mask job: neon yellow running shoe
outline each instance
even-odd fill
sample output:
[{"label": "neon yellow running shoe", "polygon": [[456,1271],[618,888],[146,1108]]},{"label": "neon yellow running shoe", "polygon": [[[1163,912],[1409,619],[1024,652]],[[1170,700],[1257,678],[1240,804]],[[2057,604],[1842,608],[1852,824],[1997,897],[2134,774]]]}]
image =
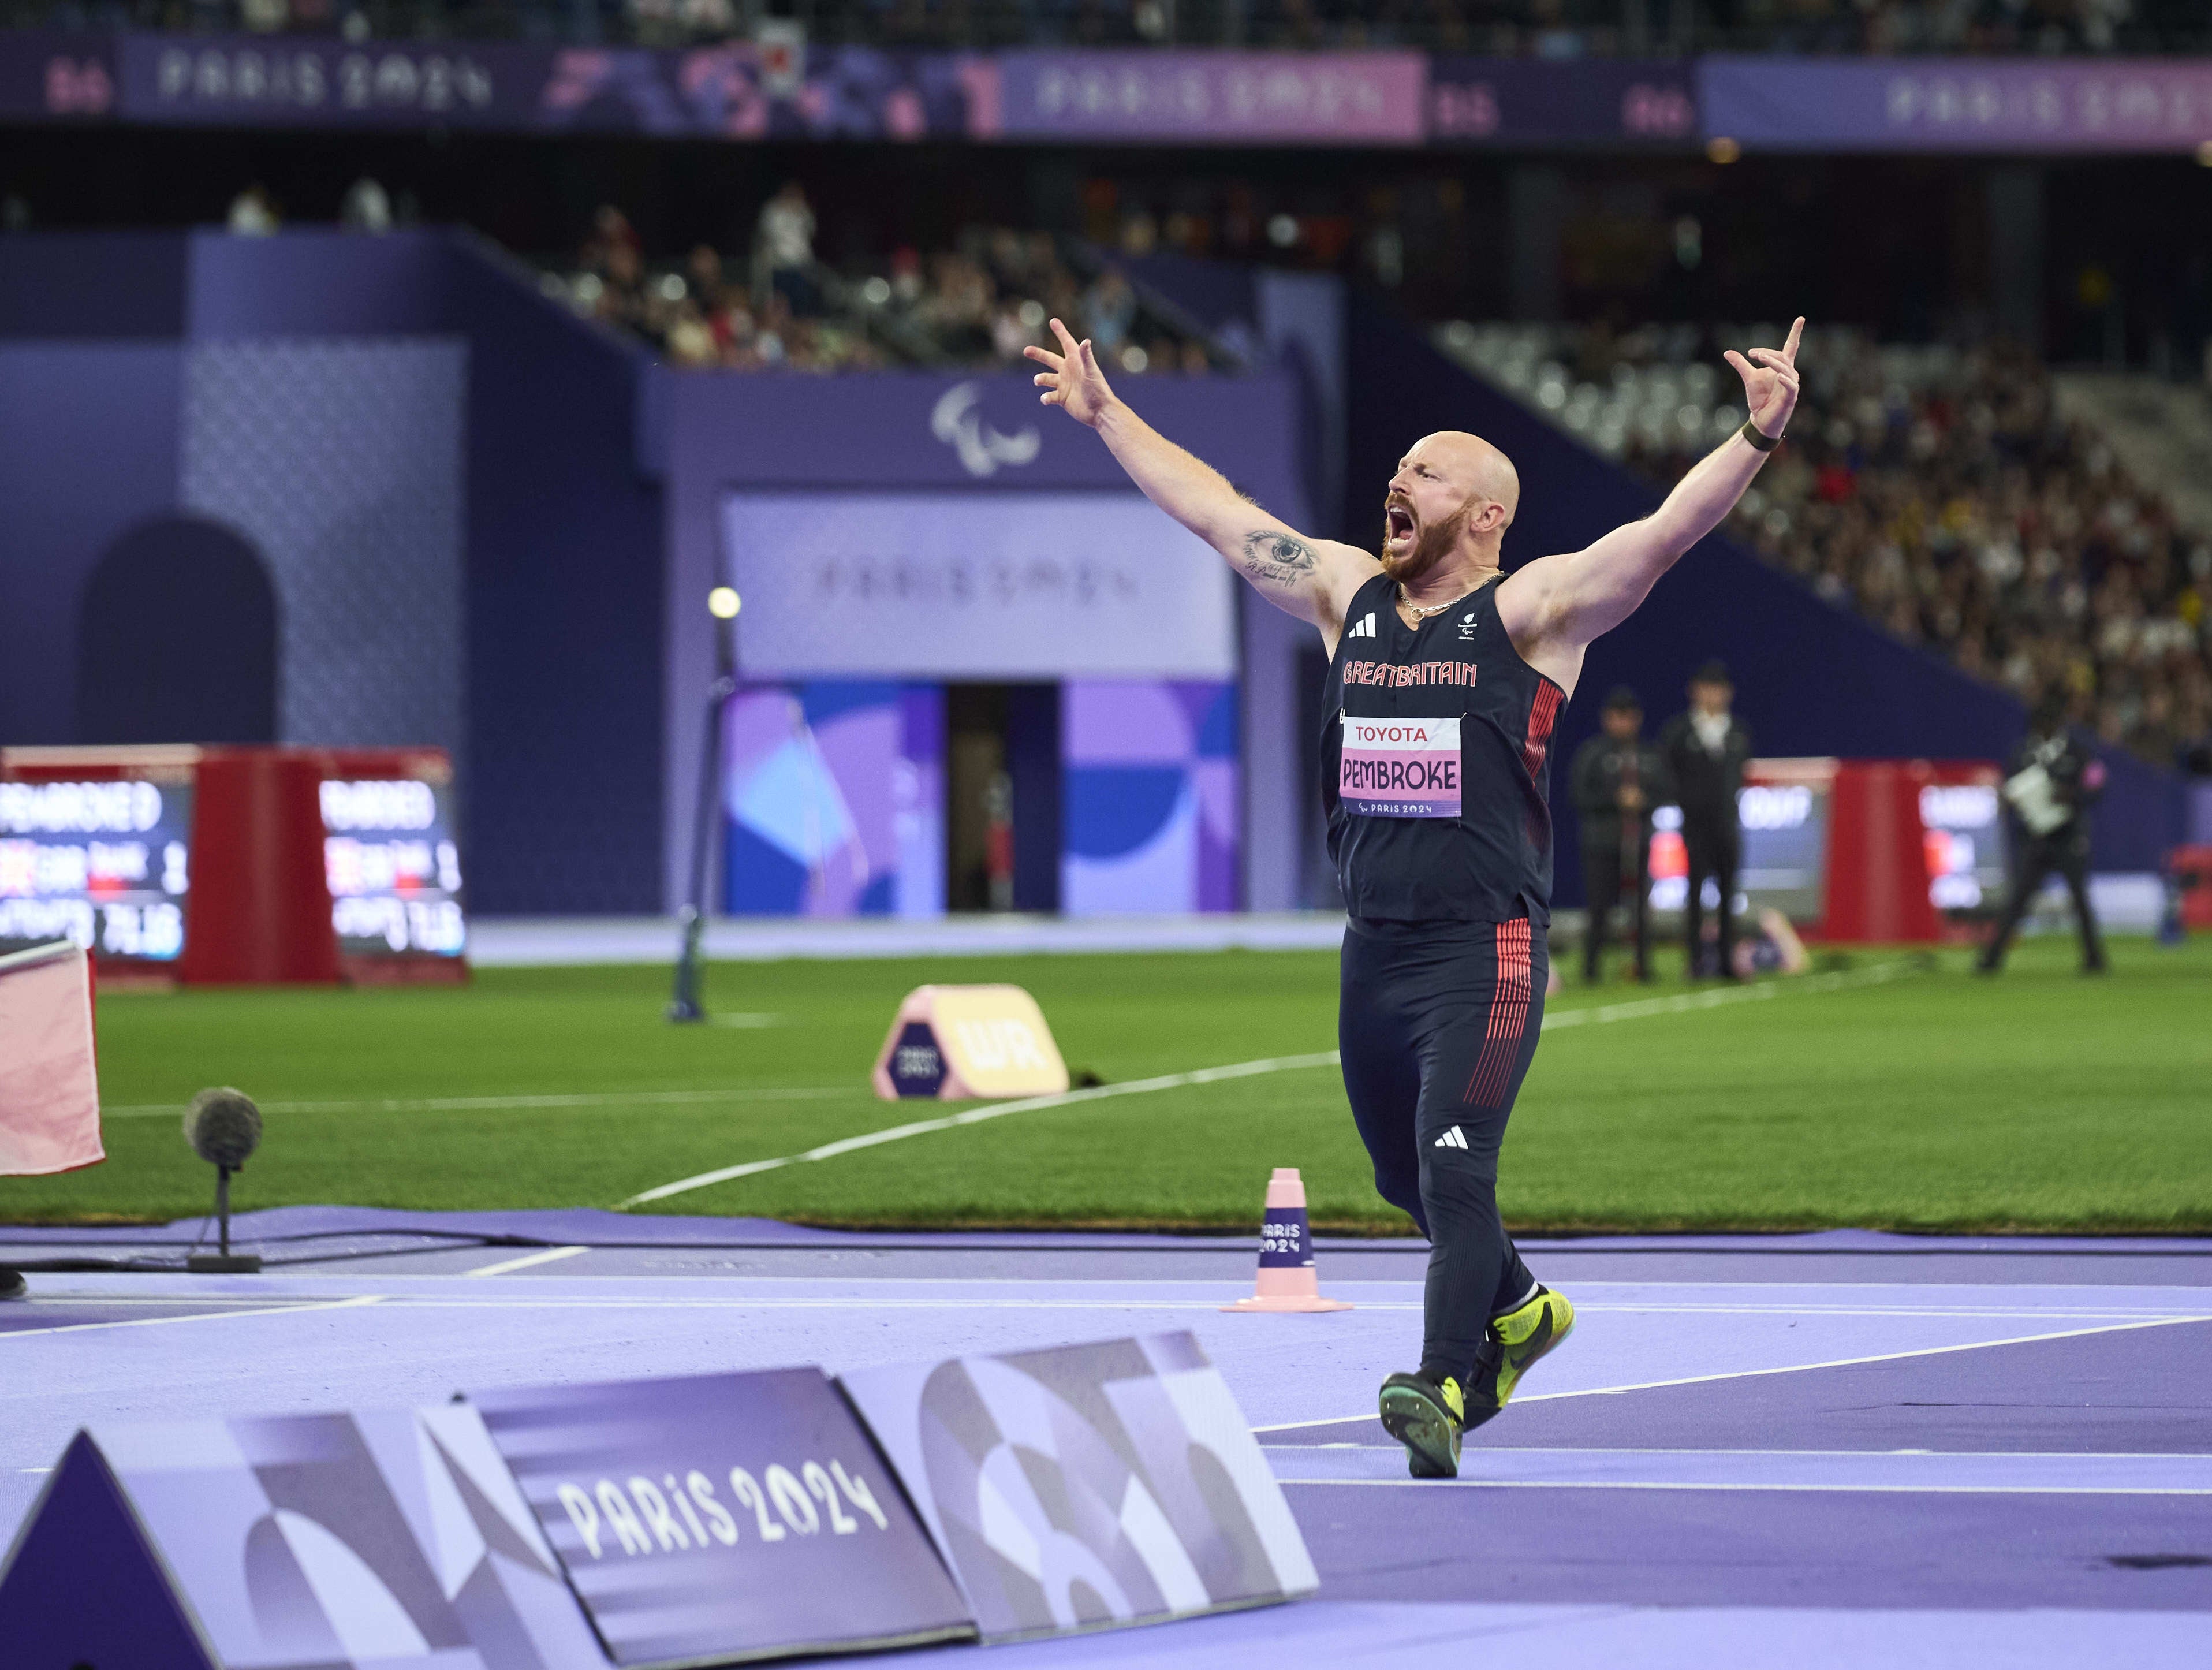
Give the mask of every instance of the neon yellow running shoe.
[{"label": "neon yellow running shoe", "polygon": [[1409,1473],[1415,1478],[1453,1478],[1458,1472],[1465,1405],[1464,1394],[1458,1382],[1449,1375],[1437,1380],[1419,1372],[1392,1374],[1382,1384],[1379,1395],[1381,1424],[1408,1450]]},{"label": "neon yellow running shoe", "polygon": [[1521,1306],[1492,1321],[1478,1358],[1467,1400],[1470,1409],[1465,1424],[1476,1427],[1494,1416],[1506,1405],[1527,1369],[1566,1339],[1574,1327],[1574,1308],[1565,1297],[1540,1284],[1534,1295]]}]

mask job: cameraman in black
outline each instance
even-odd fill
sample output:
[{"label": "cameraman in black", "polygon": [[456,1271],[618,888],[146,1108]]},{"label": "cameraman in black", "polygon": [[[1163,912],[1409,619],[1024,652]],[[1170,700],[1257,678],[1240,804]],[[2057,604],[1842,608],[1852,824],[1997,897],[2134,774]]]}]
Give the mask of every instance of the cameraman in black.
[{"label": "cameraman in black", "polygon": [[1724,980],[1735,980],[1733,902],[1741,858],[1741,836],[1737,799],[1752,747],[1749,734],[1731,715],[1733,689],[1725,665],[1715,659],[1701,667],[1688,683],[1689,710],[1670,720],[1660,736],[1659,748],[1680,808],[1688,869],[1686,908],[1686,976],[1698,978],[1703,950],[1703,885],[1710,877],[1718,888],[1718,974]]},{"label": "cameraman in black", "polygon": [[1601,732],[1583,744],[1574,757],[1570,772],[1571,792],[1579,815],[1589,922],[1583,944],[1584,981],[1596,984],[1612,909],[1626,895],[1637,981],[1649,981],[1648,860],[1652,807],[1668,799],[1665,768],[1656,750],[1639,739],[1642,710],[1636,692],[1623,685],[1611,691],[1601,711]]},{"label": "cameraman in black", "polygon": [[1977,963],[1977,972],[1990,975],[2001,969],[2009,943],[2045,878],[2055,870],[2063,878],[2075,911],[2084,974],[2102,974],[2107,966],[2087,886],[2090,837],[2087,810],[2101,792],[2106,774],[2102,762],[2075,736],[2068,722],[2068,702],[2063,695],[2048,695],[2039,702],[2002,789],[2012,841],[2013,878],[2006,906],[1996,932]]}]

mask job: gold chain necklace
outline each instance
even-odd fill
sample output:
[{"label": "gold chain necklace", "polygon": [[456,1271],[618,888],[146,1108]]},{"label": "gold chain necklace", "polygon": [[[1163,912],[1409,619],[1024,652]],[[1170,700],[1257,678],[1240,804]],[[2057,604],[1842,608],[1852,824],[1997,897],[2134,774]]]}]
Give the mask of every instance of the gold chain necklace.
[{"label": "gold chain necklace", "polygon": [[1402,582],[1399,582],[1397,587],[1401,606],[1411,611],[1418,621],[1442,612],[1472,595],[1478,586],[1448,601],[1444,604],[1424,608],[1412,604]]}]

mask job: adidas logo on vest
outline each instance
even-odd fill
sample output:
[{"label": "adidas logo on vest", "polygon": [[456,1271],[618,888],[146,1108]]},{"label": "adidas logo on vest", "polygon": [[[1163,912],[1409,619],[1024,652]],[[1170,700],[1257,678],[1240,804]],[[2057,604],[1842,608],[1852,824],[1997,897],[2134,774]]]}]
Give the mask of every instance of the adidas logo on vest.
[{"label": "adidas logo on vest", "polygon": [[1460,1126],[1454,1126],[1436,1139],[1432,1145],[1467,1150],[1468,1146]]},{"label": "adidas logo on vest", "polygon": [[1364,638],[1373,639],[1377,636],[1375,614],[1370,610],[1359,622],[1350,628],[1344,635],[1347,638]]}]

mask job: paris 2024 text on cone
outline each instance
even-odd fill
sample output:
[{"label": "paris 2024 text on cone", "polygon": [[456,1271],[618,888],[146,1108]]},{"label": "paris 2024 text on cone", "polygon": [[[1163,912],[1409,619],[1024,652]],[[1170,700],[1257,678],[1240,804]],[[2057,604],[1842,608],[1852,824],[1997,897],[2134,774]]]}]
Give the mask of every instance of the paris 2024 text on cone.
[{"label": "paris 2024 text on cone", "polygon": [[1322,1312],[1350,1309],[1350,1303],[1321,1297],[1307,1217],[1305,1193],[1299,1171],[1294,1168],[1276,1168],[1268,1184],[1255,1294],[1222,1309],[1273,1312]]}]

